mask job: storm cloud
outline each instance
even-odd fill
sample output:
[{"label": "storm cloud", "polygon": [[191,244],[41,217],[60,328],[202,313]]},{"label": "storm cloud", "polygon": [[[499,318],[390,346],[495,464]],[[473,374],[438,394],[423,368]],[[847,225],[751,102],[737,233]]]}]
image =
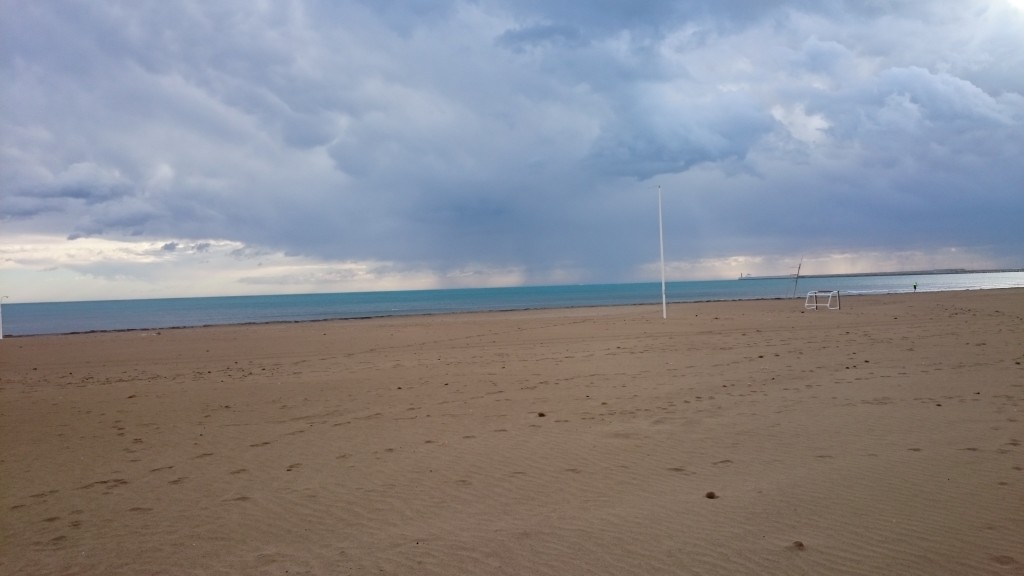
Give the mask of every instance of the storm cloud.
[{"label": "storm cloud", "polygon": [[[566,0],[195,2],[66,2],[5,0],[0,6],[0,216],[3,220],[1,275],[24,292],[58,273],[96,279],[122,297],[161,294],[159,266],[176,270],[177,291],[219,258],[238,273],[202,287],[205,293],[248,293],[255,289],[322,290],[645,280],[657,255],[657,185],[664,191],[666,252],[677,278],[724,277],[745,273],[784,273],[801,257],[816,258],[828,272],[894,264],[919,267],[1022,266],[1024,193],[1024,5],[1012,0],[878,2],[722,1],[573,2]],[[95,250],[148,256],[68,263],[88,239]],[[44,297],[70,300],[93,295],[53,289]]]}]

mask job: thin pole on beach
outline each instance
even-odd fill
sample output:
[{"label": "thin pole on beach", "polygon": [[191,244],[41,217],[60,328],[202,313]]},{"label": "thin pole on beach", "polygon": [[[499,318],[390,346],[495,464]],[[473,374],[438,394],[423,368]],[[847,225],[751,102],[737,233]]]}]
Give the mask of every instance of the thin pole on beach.
[{"label": "thin pole on beach", "polygon": [[793,297],[796,297],[797,290],[797,286],[799,281],[801,268],[802,268],[802,263],[803,257],[802,257],[798,266],[794,279]]},{"label": "thin pole on beach", "polygon": [[663,319],[667,319],[666,279],[664,250],[663,229],[662,204],[662,196],[661,185],[658,185],[658,207],[659,229],[660,258],[661,262],[661,285],[662,307],[662,313]]}]

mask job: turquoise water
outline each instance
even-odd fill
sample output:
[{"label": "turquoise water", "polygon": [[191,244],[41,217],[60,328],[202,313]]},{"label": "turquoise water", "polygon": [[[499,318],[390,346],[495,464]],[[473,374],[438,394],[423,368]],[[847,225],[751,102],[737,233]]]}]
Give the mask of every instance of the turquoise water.
[{"label": "turquoise water", "polygon": [[[229,324],[302,321],[478,311],[490,311],[661,303],[660,283],[620,284],[436,290],[290,295],[9,304],[2,306],[3,334],[15,336]],[[810,290],[838,290],[850,295],[910,292],[916,281],[919,291],[940,291],[1024,287],[1024,272],[801,278],[795,289],[798,297]],[[667,297],[670,302],[686,302],[791,298],[794,294],[793,279],[764,279],[673,282],[667,284]]]}]

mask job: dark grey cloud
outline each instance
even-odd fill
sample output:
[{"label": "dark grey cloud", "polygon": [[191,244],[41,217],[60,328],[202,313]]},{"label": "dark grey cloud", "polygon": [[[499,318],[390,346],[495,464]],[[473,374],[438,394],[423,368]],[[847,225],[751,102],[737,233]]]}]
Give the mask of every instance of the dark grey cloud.
[{"label": "dark grey cloud", "polygon": [[836,250],[971,248],[1008,262],[1024,250],[1015,215],[1023,214],[1021,154],[1024,150],[1024,15],[1007,3],[788,1],[609,2],[456,0],[441,2],[188,2],[176,3],[10,2],[0,23],[0,102],[0,212],[19,232],[74,237],[152,238],[179,249],[215,237],[265,250],[328,260],[376,260],[448,271],[468,266],[517,267],[536,280],[555,270],[573,269],[585,280],[621,280],[650,258],[655,184],[665,188],[670,253],[677,259],[721,258],[739,254],[795,254],[809,244]]},{"label": "dark grey cloud", "polygon": [[609,125],[597,139],[588,161],[595,172],[646,179],[662,174],[680,173],[699,163],[744,158],[751,147],[775,127],[773,118],[743,93],[723,93],[714,98],[671,98],[672,94],[661,94],[629,103],[631,109],[617,114],[615,123]]}]

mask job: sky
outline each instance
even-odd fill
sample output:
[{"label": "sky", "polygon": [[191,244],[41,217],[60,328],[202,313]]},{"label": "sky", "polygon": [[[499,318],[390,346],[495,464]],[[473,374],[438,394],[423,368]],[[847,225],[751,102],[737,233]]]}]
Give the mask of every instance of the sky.
[{"label": "sky", "polygon": [[958,268],[1024,268],[1024,0],[322,0],[106,0],[0,0],[0,292],[14,302],[659,281],[658,197],[661,189],[668,280],[735,278],[741,274],[790,274],[802,260],[803,274]]}]

